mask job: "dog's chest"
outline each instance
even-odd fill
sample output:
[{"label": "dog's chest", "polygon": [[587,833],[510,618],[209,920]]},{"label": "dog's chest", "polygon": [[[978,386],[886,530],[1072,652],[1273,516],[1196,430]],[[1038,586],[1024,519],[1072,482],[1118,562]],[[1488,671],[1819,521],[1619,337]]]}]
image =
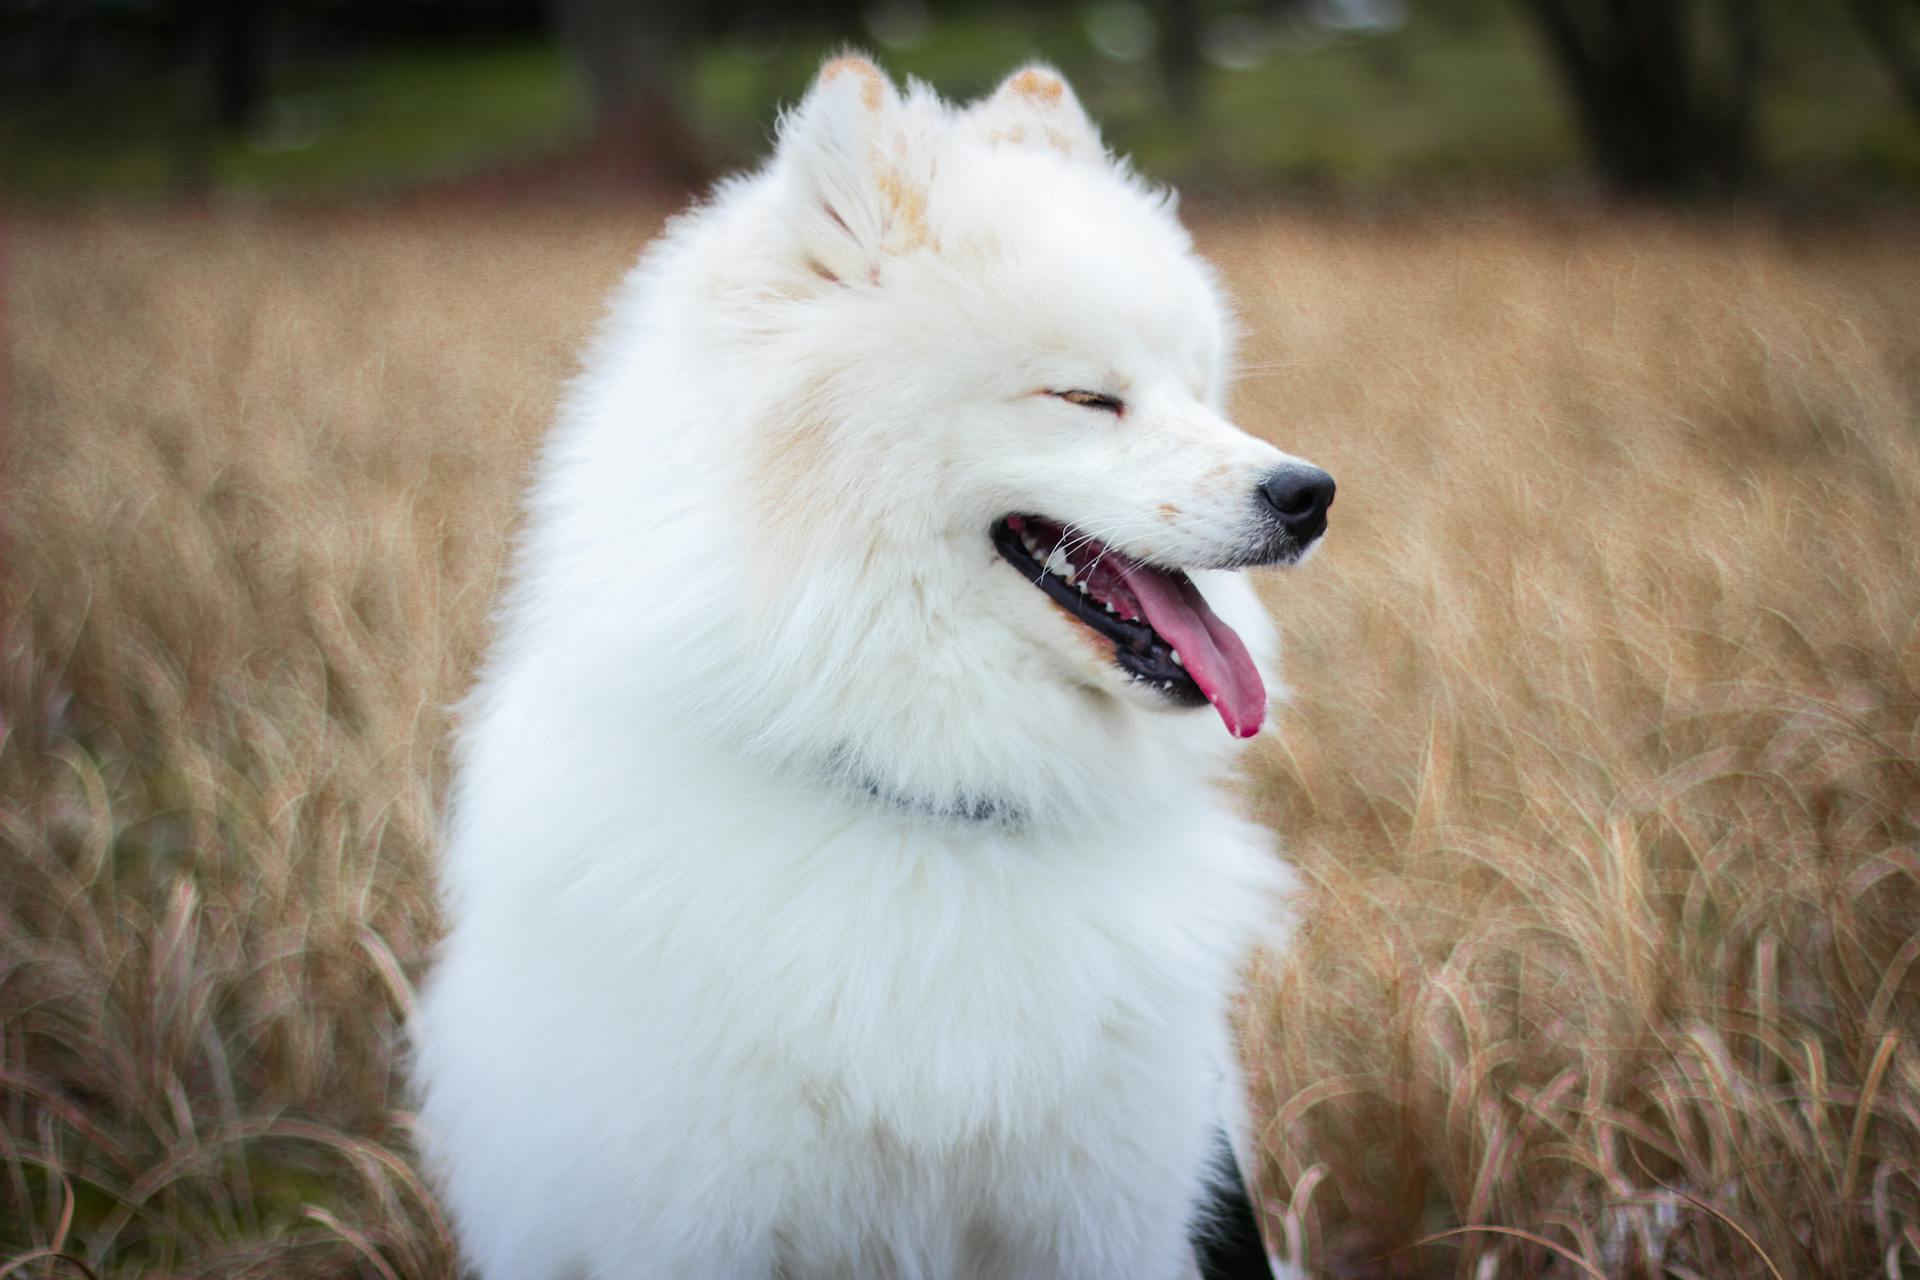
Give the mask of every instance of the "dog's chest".
[{"label": "dog's chest", "polygon": [[[1146,1216],[1188,1203],[1201,1162],[1200,1139],[1217,1121],[1216,1081],[1208,1061],[1217,1046],[1198,1007],[1190,1007],[1149,1027],[1095,1018],[1089,1031],[1058,1023],[1053,1036],[988,1044],[923,1023],[899,1041],[890,1068],[867,1059],[812,1078],[807,1100],[813,1121],[807,1140],[792,1147],[788,1197],[777,1232],[783,1277],[891,1276],[1017,1277],[1058,1272],[1062,1235],[1073,1224],[1113,1214]],[[909,1065],[965,1061],[969,1067],[931,1076]],[[1124,1261],[1116,1258],[1105,1274],[1126,1274]]]},{"label": "dog's chest", "polygon": [[1245,934],[1219,914],[1204,876],[1159,853],[1030,847],[954,857],[950,850],[896,846],[848,850],[762,882],[758,909],[766,915],[752,961],[777,1005],[765,1068],[790,1075],[825,1132],[866,1134],[881,1142],[944,1147],[1000,1132],[1027,1132],[1062,1122],[1102,1090],[1181,1070],[1202,1070]]}]

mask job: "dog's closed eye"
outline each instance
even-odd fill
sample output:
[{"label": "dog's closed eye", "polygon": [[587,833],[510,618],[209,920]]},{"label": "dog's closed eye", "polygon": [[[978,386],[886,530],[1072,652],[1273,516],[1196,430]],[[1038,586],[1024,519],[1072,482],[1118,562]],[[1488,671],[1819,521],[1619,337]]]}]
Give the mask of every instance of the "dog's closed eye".
[{"label": "dog's closed eye", "polygon": [[1049,394],[1073,404],[1103,410],[1119,416],[1124,413],[1124,403],[1118,398],[1095,392],[1075,389],[1071,390],[1053,391]]}]

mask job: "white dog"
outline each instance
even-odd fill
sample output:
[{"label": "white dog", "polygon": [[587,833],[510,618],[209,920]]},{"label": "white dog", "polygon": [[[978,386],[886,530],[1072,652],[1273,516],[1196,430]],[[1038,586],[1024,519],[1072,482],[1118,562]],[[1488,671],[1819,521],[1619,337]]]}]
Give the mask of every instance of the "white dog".
[{"label": "white dog", "polygon": [[1247,949],[1281,917],[1286,875],[1267,832],[1240,818],[1222,792],[1238,742],[1261,729],[1274,633],[1240,567],[1294,562],[1324,532],[1333,481],[1224,418],[1231,327],[1218,288],[1160,193],[1112,159],[1061,77],[1034,66],[964,110],[841,57],[783,122],[774,159],[674,224],[621,287],[546,451],[499,640],[469,709],[444,870],[450,929],[416,1024],[423,1138],[469,1260],[487,1279],[657,1277],[1154,1277],[1192,1275],[1192,1244],[1220,1172],[1218,1132],[1239,1129],[1227,1010]]}]

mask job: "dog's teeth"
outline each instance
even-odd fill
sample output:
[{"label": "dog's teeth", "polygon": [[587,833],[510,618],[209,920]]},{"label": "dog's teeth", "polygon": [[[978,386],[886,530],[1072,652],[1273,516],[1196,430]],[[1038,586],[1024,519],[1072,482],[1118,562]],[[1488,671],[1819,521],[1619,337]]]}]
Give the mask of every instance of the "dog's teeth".
[{"label": "dog's teeth", "polygon": [[1171,650],[1171,660],[1175,666],[1184,667],[1183,659],[1177,650]]}]

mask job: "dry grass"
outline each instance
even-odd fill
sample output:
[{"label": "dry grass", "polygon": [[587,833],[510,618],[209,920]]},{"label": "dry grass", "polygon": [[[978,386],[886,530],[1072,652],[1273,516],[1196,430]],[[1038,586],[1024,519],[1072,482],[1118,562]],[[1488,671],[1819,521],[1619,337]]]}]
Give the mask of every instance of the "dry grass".
[{"label": "dry grass", "polygon": [[[1297,705],[1262,760],[1260,803],[1288,833],[1313,897],[1298,954],[1263,968],[1249,1019],[1269,1144],[1270,1224],[1322,1275],[1920,1276],[1920,271],[1903,230],[1791,242],[1743,224],[1555,225],[1482,216],[1433,226],[1287,222],[1212,229],[1252,325],[1241,418],[1333,468],[1343,483],[1333,542],[1315,564],[1269,588],[1291,642]],[[553,215],[91,219],[15,229],[8,300],[12,349],[0,809],[0,1274],[199,1276],[448,1276],[445,1230],[407,1162],[396,1026],[435,926],[427,876],[446,716],[475,652],[519,475],[598,297],[652,228],[645,218],[579,211]]]}]

